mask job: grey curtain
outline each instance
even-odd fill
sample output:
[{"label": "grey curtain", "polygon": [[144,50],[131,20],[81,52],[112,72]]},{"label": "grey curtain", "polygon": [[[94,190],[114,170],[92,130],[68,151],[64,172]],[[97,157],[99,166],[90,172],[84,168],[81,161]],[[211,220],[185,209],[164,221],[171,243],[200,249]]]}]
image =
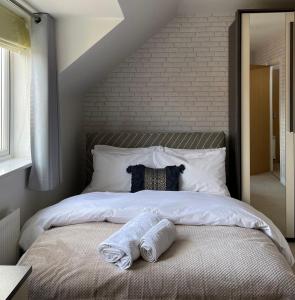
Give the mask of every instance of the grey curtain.
[{"label": "grey curtain", "polygon": [[37,23],[32,19],[31,38],[32,70],[31,87],[31,144],[32,166],[29,178],[28,187],[33,190],[46,191],[51,190],[58,186],[61,180],[60,169],[60,145],[59,122],[59,109],[58,94],[57,73],[56,50],[55,31],[54,20],[49,14],[38,14],[41,18],[41,22]]}]

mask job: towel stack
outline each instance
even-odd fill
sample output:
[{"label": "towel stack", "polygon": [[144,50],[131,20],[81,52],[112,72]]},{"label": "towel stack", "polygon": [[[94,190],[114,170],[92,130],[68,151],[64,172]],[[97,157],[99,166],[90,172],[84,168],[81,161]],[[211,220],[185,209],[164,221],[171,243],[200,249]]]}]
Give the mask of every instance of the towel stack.
[{"label": "towel stack", "polygon": [[100,244],[99,248],[99,252],[103,257],[106,262],[113,263],[122,269],[126,269],[130,268],[133,262],[141,256],[145,260],[149,262],[156,262],[162,253],[163,253],[169,248],[176,238],[176,230],[173,223],[166,219],[162,219],[156,214],[146,212],[137,216],[121,227],[121,229],[110,236],[110,237]]},{"label": "towel stack", "polygon": [[171,245],[174,241],[176,236],[176,229],[174,224],[167,219],[163,219],[149,230],[145,235],[141,238],[139,248],[140,246],[140,252],[143,259],[149,262],[156,262],[162,253],[164,253]]}]

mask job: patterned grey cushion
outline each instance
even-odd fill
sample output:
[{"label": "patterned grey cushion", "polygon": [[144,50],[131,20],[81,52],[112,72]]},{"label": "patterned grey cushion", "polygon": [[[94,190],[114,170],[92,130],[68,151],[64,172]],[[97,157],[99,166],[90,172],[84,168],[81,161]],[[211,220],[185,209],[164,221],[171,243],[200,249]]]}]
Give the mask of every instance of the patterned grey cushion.
[{"label": "patterned grey cushion", "polygon": [[225,147],[226,144],[224,132],[189,132],[178,133],[168,132],[158,133],[136,132],[112,132],[114,133],[106,132],[99,133],[88,133],[86,136],[86,184],[90,183],[93,171],[93,166],[91,150],[93,149],[95,145],[106,145],[118,147],[129,148],[156,146],[163,146],[171,148],[184,149],[211,149]]}]

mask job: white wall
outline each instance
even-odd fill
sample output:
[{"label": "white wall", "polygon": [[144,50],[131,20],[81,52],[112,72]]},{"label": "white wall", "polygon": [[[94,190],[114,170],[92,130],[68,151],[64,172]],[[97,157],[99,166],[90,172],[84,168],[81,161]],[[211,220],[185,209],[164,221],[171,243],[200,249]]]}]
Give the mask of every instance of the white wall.
[{"label": "white wall", "polygon": [[96,85],[88,91],[84,99],[84,125],[85,131],[112,130],[189,131],[223,130],[228,132],[228,29],[234,18],[234,15],[214,15],[210,14],[206,16],[178,16],[171,21],[133,53],[110,72],[103,82],[98,81]]},{"label": "white wall", "polygon": [[[83,117],[81,103],[81,95],[90,84],[98,78],[103,76],[107,70],[137,47],[155,31],[174,16],[177,4],[177,0],[161,0],[161,6],[157,0],[128,0],[120,1],[120,8],[117,1],[112,1],[112,5],[116,5],[115,18],[120,19],[123,10],[124,20],[98,42],[94,42],[105,34],[106,28],[95,28],[96,30],[87,31],[87,26],[93,27],[99,25],[94,19],[102,10],[92,8],[103,6],[107,12],[113,13],[109,0],[103,1],[90,0],[76,1],[75,6],[71,0],[64,1],[61,6],[59,1],[42,1],[28,1],[39,10],[51,13],[57,18],[57,36],[58,58],[62,71],[59,75],[59,80],[61,111],[61,128],[63,183],[59,188],[51,192],[34,192],[26,189],[26,182],[29,170],[20,170],[0,179],[0,216],[5,214],[8,210],[21,207],[21,216],[23,222],[37,210],[62,199],[69,195],[72,195],[81,191],[81,180],[83,176],[81,171],[83,139],[81,122]],[[109,23],[108,30],[115,24],[107,19],[105,24]],[[63,21],[59,22],[62,18],[67,18],[68,23],[63,25]],[[79,38],[75,35],[78,29],[80,34],[85,35]],[[75,26],[70,26],[76,20],[80,20]],[[83,24],[83,28],[77,28],[79,22]],[[87,21],[81,17],[88,17]],[[105,15],[98,15],[101,18]]]},{"label": "white wall", "polygon": [[[126,59],[121,59],[114,68],[110,70],[111,64],[104,66],[92,65],[91,68],[97,68],[97,78],[93,83],[93,87],[89,89],[84,98],[84,131],[107,130],[117,130],[121,129],[130,130],[220,130],[228,131],[228,27],[234,19],[234,15],[237,9],[244,8],[261,8],[290,7],[294,6],[294,1],[254,0],[229,0],[225,1],[215,0],[180,0],[178,4],[178,16],[135,51]],[[112,40],[108,48],[115,49],[115,45],[121,41]],[[90,53],[84,57],[86,65],[90,62],[86,59],[95,57]],[[101,52],[101,57],[106,57],[108,52]],[[114,53],[110,53],[110,57],[115,57]],[[120,36],[125,36],[123,31]]]},{"label": "white wall", "polygon": [[[63,157],[63,182],[61,186],[54,191],[50,192],[37,192],[31,191],[26,188],[26,183],[29,169],[23,170],[19,170],[0,178],[0,216],[6,215],[6,212],[12,209],[20,207],[21,209],[21,217],[22,221],[26,220],[29,217],[37,210],[80,191],[80,184],[79,179],[80,175],[79,162],[81,161],[80,148],[80,140],[81,136],[79,132],[80,128],[80,112],[79,101],[70,100],[70,104],[67,99],[63,99],[62,120],[62,139],[63,145],[62,149]],[[68,109],[64,109],[66,105]]]},{"label": "white wall", "polygon": [[[50,192],[37,192],[29,190],[26,187],[29,171],[29,169],[21,169],[0,177],[0,217],[2,217],[12,210],[17,208],[21,208],[21,219],[22,223],[38,210],[56,202],[70,195],[80,192],[80,185],[81,139],[81,98],[76,92],[68,93],[67,85],[60,73],[59,87],[60,85],[60,100],[61,116],[62,158],[63,180],[62,184],[55,190]],[[17,72],[13,74],[16,85],[12,88],[14,92],[13,97],[14,101],[13,106],[17,106],[17,109],[13,109],[14,113],[13,118],[12,131],[17,134],[13,140],[14,154],[18,156],[26,155],[28,151],[28,107],[27,105],[29,101],[24,99],[27,96],[26,91],[29,87],[26,82],[20,80],[20,75],[24,78],[28,78],[29,74],[23,75],[25,72],[25,62],[21,60],[20,55],[13,55],[12,71],[17,68]],[[9,2],[0,0],[1,4],[5,5]],[[15,9],[13,5],[8,8]]]},{"label": "white wall", "polygon": [[80,192],[81,182],[81,174],[80,170],[81,156],[81,103],[79,98],[72,97],[63,92],[63,88],[61,88],[60,98],[61,108],[61,129],[62,151],[63,182],[56,190],[49,192],[37,192],[28,190],[26,187],[29,169],[19,170],[0,178],[0,216],[4,215],[10,210],[21,207],[21,218],[22,223],[36,211],[49,205],[55,203],[68,196]]},{"label": "white wall", "polygon": [[[64,183],[55,191],[46,193],[33,192],[26,189],[27,170],[20,170],[0,179],[0,215],[10,209],[21,207],[22,220],[24,220],[37,210],[79,191],[81,175],[80,169],[81,155],[81,127],[82,109],[79,96],[94,84],[98,85],[102,78],[115,66],[128,56],[162,26],[166,24],[176,13],[177,4],[179,4],[179,14],[184,15],[198,13],[205,14],[205,18],[214,17],[208,9],[216,11],[221,10],[224,17],[232,17],[235,10],[242,7],[246,7],[247,3],[255,6],[266,7],[271,2],[278,6],[283,6],[282,1],[241,1],[230,0],[223,2],[219,0],[203,0],[199,1],[189,0],[148,0],[119,0],[120,8],[118,18],[122,11],[125,19],[107,35],[94,45],[60,74],[60,87],[62,142]],[[214,64],[220,70],[215,70],[213,65],[209,66],[210,59],[203,54],[195,56],[196,62],[192,66],[194,73],[190,80],[184,80],[184,84],[197,85],[198,80],[202,80],[203,76],[200,72],[205,72],[206,85],[204,92],[201,85],[194,90],[188,87],[188,93],[195,92],[193,96],[189,95],[179,102],[165,99],[161,100],[159,95],[150,94],[150,100],[155,112],[146,116],[157,120],[155,103],[159,102],[164,124],[159,122],[159,128],[166,124],[170,128],[193,129],[201,125],[205,128],[226,129],[227,115],[227,90],[214,90],[220,82],[222,88],[226,88],[227,80],[226,74],[227,62],[226,56],[227,50],[226,46],[217,44],[224,42],[225,35],[229,20],[212,20],[210,22],[211,29],[221,27],[222,41],[212,41],[212,45],[201,45],[204,49],[209,48],[209,53],[221,53],[221,65]],[[133,123],[137,119],[141,126],[146,122],[140,114],[143,106],[137,106],[131,114],[119,112],[123,106],[123,101],[116,102],[110,93],[115,92],[112,86],[106,91],[106,95],[101,95],[102,88],[94,87],[94,107],[104,108],[103,97],[118,107],[111,107],[109,121],[106,110],[101,117],[98,109],[93,115],[94,119],[88,119],[86,108],[85,115],[86,125],[92,129],[113,126],[111,121],[118,115],[120,120],[114,123],[117,128],[121,121],[130,116]],[[73,5],[71,1],[49,0],[44,1],[30,0],[31,4],[35,5],[38,10],[51,13],[50,9],[67,3],[67,7],[62,11],[51,11],[58,18],[68,13],[68,7],[72,6],[75,16],[82,14],[93,17],[92,5],[100,5],[101,1],[87,0],[87,6],[84,1],[75,1],[80,5]],[[182,38],[197,38],[197,33],[207,26],[206,22],[199,21],[192,17],[195,36],[187,37],[175,28],[165,37],[160,39],[180,39],[176,48],[180,48]],[[198,41],[183,42],[185,46],[181,55],[188,51],[190,55],[197,54],[198,47],[187,45]],[[161,64],[177,64],[177,57],[167,56],[161,57],[166,60]],[[147,46],[147,55],[153,53],[152,48],[159,49],[161,42]],[[179,84],[176,91],[180,97],[185,95],[186,87]],[[202,107],[210,121],[200,121],[203,113],[198,111],[197,107]],[[136,91],[131,98],[129,108],[134,104],[140,91]],[[141,67],[144,61],[144,52],[136,63]],[[178,28],[189,27],[185,18]],[[211,69],[201,71],[202,61]],[[185,65],[185,70],[174,74],[189,73],[189,66]],[[151,76],[143,79],[146,84],[152,84]],[[196,106],[191,116],[189,108],[191,104]],[[132,65],[127,65],[127,73],[131,75]],[[175,113],[182,115],[174,124]],[[163,115],[166,100],[169,111]],[[108,79],[117,78],[112,72]],[[103,86],[107,87],[110,81],[106,80]],[[213,85],[213,90],[211,95],[209,83]],[[207,97],[202,105],[201,97]],[[148,68],[141,73],[149,74]],[[147,121],[152,126],[153,119]],[[157,73],[154,66],[151,71]],[[105,0],[107,6],[110,0]],[[155,92],[159,87],[153,87]],[[215,106],[217,110],[210,110]],[[92,102],[86,99],[85,103]],[[182,109],[183,104],[187,110]],[[192,57],[188,57],[191,63]],[[185,56],[178,59],[186,59]],[[131,84],[131,80],[126,83]],[[163,78],[159,76],[154,78]]]}]

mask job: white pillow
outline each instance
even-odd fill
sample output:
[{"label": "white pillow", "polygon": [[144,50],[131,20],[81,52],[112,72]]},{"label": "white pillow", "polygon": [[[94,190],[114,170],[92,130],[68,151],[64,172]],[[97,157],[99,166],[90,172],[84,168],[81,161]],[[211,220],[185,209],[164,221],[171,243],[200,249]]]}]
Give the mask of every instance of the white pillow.
[{"label": "white pillow", "polygon": [[180,191],[190,191],[203,192],[220,195],[229,196],[228,190],[226,186],[225,160],[226,152],[226,148],[193,150],[181,149],[174,149],[165,147],[163,148],[157,148],[154,152],[154,162],[157,168],[163,168],[169,165],[179,165],[183,164],[185,167],[184,173],[180,175]]},{"label": "white pillow", "polygon": [[143,148],[120,148],[103,145],[98,145],[92,150],[93,158],[93,167],[94,171],[92,176],[92,180],[90,184],[86,189],[85,192],[95,191],[99,191],[103,192],[107,191],[112,192],[130,192],[131,188],[131,175],[126,172],[127,166],[141,164],[152,168],[156,168],[153,162],[153,152],[155,147]]}]

